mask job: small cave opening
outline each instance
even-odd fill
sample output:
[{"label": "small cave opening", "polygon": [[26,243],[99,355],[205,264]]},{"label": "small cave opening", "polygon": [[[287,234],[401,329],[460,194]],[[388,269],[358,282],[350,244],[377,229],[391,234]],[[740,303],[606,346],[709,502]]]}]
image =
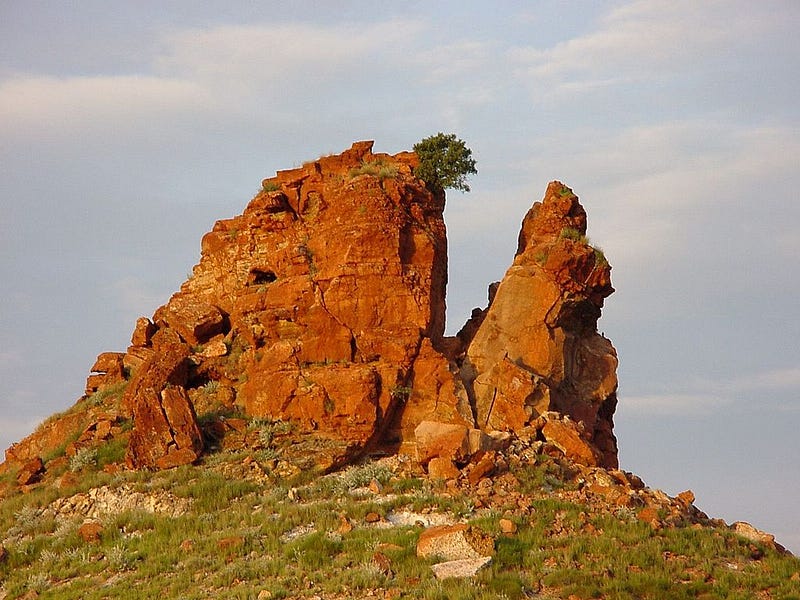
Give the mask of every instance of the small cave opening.
[{"label": "small cave opening", "polygon": [[277,276],[273,271],[269,270],[255,269],[255,268],[250,271],[247,284],[250,285],[262,285],[271,283],[277,280]]}]

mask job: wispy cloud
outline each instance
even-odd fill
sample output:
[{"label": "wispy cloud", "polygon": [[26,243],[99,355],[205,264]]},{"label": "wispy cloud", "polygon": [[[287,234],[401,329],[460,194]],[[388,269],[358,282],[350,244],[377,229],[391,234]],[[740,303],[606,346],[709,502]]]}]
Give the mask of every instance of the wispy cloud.
[{"label": "wispy cloud", "polygon": [[[564,133],[557,144],[548,136],[532,149],[525,168],[531,172],[544,171],[542,177],[559,177],[574,186],[582,181],[590,188],[585,199],[592,215],[590,234],[607,251],[612,262],[625,269],[652,269],[660,262],[674,261],[676,254],[694,255],[725,251],[726,245],[700,248],[693,245],[702,241],[687,238],[697,233],[691,224],[703,222],[713,223],[717,230],[734,232],[743,227],[748,228],[752,240],[770,248],[769,253],[788,257],[797,244],[794,220],[786,217],[798,211],[793,207],[785,207],[780,214],[767,210],[758,212],[756,218],[745,222],[740,215],[757,200],[747,192],[761,193],[758,203],[779,200],[787,191],[781,185],[796,169],[796,157],[800,155],[800,130],[739,124],[725,120],[686,119],[630,127],[615,131],[595,130],[590,134],[584,129],[574,133]],[[591,211],[592,205],[603,206],[602,210]],[[763,194],[766,181],[772,190]],[[665,247],[671,247],[669,255],[662,252]],[[578,186],[575,191],[580,195],[585,192]]]},{"label": "wispy cloud", "polygon": [[738,394],[756,391],[760,390],[766,392],[783,390],[788,391],[796,390],[800,394],[800,366],[795,367],[779,368],[739,376],[727,381],[709,383],[709,387],[713,387],[731,394]]},{"label": "wispy cloud", "polygon": [[732,7],[726,19],[719,19],[720,11],[725,9],[719,2],[706,2],[649,0],[626,4],[610,12],[600,23],[597,29],[581,36],[565,40],[549,48],[520,47],[509,50],[509,58],[518,64],[521,73],[536,79],[541,78],[564,81],[564,92],[577,85],[587,88],[601,86],[609,82],[618,83],[658,79],[680,71],[688,65],[710,60],[746,34],[752,35],[757,26],[747,13],[746,6]]},{"label": "wispy cloud", "polygon": [[385,76],[394,71],[394,67],[413,47],[413,42],[425,27],[420,21],[391,19],[386,21],[356,25],[323,25],[304,23],[226,26],[204,29],[192,29],[176,31],[164,37],[161,53],[154,62],[155,71],[164,76],[190,79],[212,88],[215,94],[230,97],[232,93],[240,95],[240,101],[249,100],[255,94],[262,100],[279,99],[303,91],[312,96],[319,92],[320,87],[334,83],[343,84],[372,77],[378,74]]}]

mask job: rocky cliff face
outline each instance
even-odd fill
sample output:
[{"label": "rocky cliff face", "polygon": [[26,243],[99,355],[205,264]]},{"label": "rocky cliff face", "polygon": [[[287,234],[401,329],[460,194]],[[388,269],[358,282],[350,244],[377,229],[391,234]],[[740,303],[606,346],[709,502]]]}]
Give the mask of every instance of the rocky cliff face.
[{"label": "rocky cliff face", "polygon": [[[524,219],[514,262],[500,283],[491,285],[489,308],[477,310],[456,338],[444,338],[447,257],[443,193],[433,193],[413,175],[415,154],[372,154],[372,142],[359,142],[340,155],[324,157],[270,178],[240,216],[218,222],[202,240],[201,259],[179,291],[149,319],[139,318],[126,353],[103,353],[93,367],[85,395],[76,406],[6,452],[6,469],[60,452],[65,439],[73,439],[66,456],[113,438],[124,440],[128,468],[166,468],[196,461],[210,446],[222,443],[228,432],[245,428],[247,419],[292,422],[299,437],[316,439],[316,464],[330,469],[370,449],[415,451],[420,436],[436,447],[439,433],[463,450],[444,458],[454,468],[504,437],[495,432],[532,431],[555,451],[585,465],[617,466],[612,418],[616,402],[616,355],[610,342],[596,332],[603,300],[612,292],[609,264],[586,240],[586,215],[576,196],[559,182],[550,183],[543,201],[535,203]],[[40,476],[46,462],[31,477]]]},{"label": "rocky cliff face", "polygon": [[[493,292],[491,306],[477,317],[481,321],[467,348],[462,374],[473,401],[478,427],[485,429],[519,430],[550,410],[570,417],[576,424],[579,437],[591,444],[583,450],[583,462],[610,467],[617,467],[617,449],[612,419],[616,403],[616,353],[610,341],[597,332],[597,323],[604,300],[613,290],[610,280],[610,267],[602,253],[589,245],[586,236],[586,213],[571,190],[557,181],[548,186],[543,202],[534,204],[524,219],[514,262]],[[555,425],[542,425],[544,436],[560,437]]]}]

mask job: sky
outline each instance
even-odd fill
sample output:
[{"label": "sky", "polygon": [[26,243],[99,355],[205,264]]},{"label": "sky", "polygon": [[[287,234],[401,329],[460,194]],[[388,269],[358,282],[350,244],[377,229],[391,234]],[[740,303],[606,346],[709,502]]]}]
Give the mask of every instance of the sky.
[{"label": "sky", "polygon": [[265,177],[365,139],[375,140],[375,151],[395,153],[436,132],[456,133],[473,151],[479,173],[470,179],[471,193],[450,192],[445,215],[449,239],[448,330],[455,333],[512,261],[521,218],[551,180],[560,180],[577,192],[589,215],[589,237],[609,258],[615,289],[598,324],[619,353],[619,404],[615,418],[622,467],[671,494],[692,488],[698,508],[729,523],[741,519],[776,535],[779,542],[800,554],[800,265],[800,40],[800,4],[792,0],[661,0],[608,2],[304,1],[155,2],[3,0],[0,14],[0,449],[30,433],[42,419],[75,403],[97,353],[125,350],[138,316],[149,316],[175,292],[199,258],[200,239],[216,220],[240,214]]}]

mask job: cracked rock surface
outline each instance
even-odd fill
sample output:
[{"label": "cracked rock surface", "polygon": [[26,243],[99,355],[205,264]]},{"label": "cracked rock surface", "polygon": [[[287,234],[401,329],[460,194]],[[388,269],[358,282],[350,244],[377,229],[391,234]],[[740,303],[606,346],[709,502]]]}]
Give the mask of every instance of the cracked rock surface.
[{"label": "cracked rock surface", "polygon": [[[609,263],[586,239],[586,213],[571,189],[552,181],[542,201],[534,204],[523,220],[517,253],[503,280],[490,286],[489,306],[477,309],[456,337],[444,337],[447,254],[443,190],[432,191],[412,173],[418,159],[414,153],[374,154],[370,141],[358,142],[341,154],[323,157],[267,179],[240,216],[218,221],[202,239],[200,260],[180,289],[150,318],[139,318],[126,353],[103,353],[93,369],[86,395],[64,419],[56,419],[6,453],[20,464],[53,449],[53,444],[90,426],[92,406],[114,411],[129,426],[125,464],[130,468],[167,468],[195,462],[210,447],[218,446],[226,435],[245,426],[238,418],[291,422],[297,437],[314,437],[314,465],[328,470],[348,463],[368,450],[417,455],[415,431],[423,421],[459,427],[465,431],[516,432],[532,426],[569,457],[591,466],[617,467],[617,449],[612,420],[616,402],[616,353],[610,342],[596,331],[603,300],[612,292]],[[443,473],[464,462],[463,456],[439,456],[433,466]],[[542,419],[554,412],[569,418],[574,425],[542,427]],[[119,404],[101,400],[105,389],[125,389]]]}]

